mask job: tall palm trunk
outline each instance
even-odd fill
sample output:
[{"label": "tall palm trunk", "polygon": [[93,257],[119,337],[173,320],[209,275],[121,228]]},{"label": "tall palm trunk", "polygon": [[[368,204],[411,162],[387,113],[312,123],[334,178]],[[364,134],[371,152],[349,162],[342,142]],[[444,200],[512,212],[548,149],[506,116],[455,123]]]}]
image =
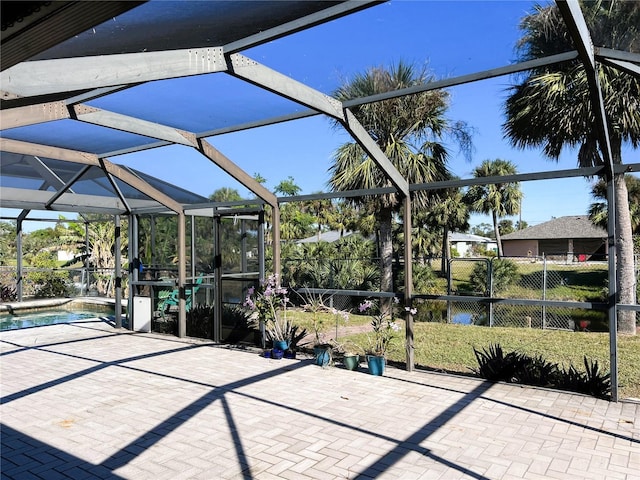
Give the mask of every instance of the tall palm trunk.
[{"label": "tall palm trunk", "polygon": [[497,214],[495,210],[492,211],[492,215],[494,230],[498,251],[498,258],[502,258],[503,257],[503,253],[501,240],[501,236],[499,231],[498,220]]},{"label": "tall palm trunk", "polygon": [[[615,184],[615,195],[617,256],[616,260],[619,303],[636,305],[636,298],[635,269],[630,210],[627,187],[623,174],[617,174]],[[636,334],[636,311],[618,311],[618,326],[620,333]]]},{"label": "tall palm trunk", "polygon": [[443,232],[442,248],[443,246],[441,265],[441,271],[443,277],[448,278],[448,269],[451,249],[450,248],[449,234],[449,230],[446,224],[443,229],[444,233]]},{"label": "tall palm trunk", "polygon": [[[381,209],[379,216],[380,246],[380,290],[384,292],[389,292],[393,291],[393,272],[392,268],[393,258],[392,227],[392,209],[387,207]],[[381,312],[391,313],[391,299],[386,299],[380,302],[381,306]]]}]

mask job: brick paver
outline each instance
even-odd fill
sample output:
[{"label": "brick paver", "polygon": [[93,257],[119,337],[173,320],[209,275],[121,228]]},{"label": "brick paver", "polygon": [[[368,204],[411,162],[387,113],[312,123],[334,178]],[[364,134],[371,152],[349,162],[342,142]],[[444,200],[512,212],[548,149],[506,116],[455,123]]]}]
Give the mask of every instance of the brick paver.
[{"label": "brick paver", "polygon": [[310,359],[267,360],[252,352],[191,340],[114,330],[107,322],[84,322],[0,333],[1,363],[2,480],[39,479],[293,479],[378,478],[399,479],[542,479],[640,479],[640,405],[633,403],[611,403],[575,394],[484,382],[477,379],[387,368],[384,377],[373,377],[365,372],[314,366]]}]

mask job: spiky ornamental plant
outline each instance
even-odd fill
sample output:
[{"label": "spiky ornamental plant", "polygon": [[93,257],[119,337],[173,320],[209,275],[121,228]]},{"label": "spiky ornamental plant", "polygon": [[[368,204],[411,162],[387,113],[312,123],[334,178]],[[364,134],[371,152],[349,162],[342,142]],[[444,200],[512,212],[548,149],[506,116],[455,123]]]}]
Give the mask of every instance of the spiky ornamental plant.
[{"label": "spiky ornamental plant", "polygon": [[[517,84],[512,87],[505,105],[507,120],[503,126],[506,137],[517,147],[541,147],[549,158],[557,160],[563,147],[579,147],[578,164],[584,167],[604,164],[595,127],[595,113],[591,102],[586,72],[581,62],[575,60],[559,64],[537,68],[518,78]],[[640,144],[640,80],[638,76],[598,63],[597,73],[603,96],[614,163],[622,163],[622,144],[626,143],[637,149]],[[640,52],[640,3],[617,0],[609,1],[580,1],[594,45],[636,53]],[[539,5],[520,22],[523,36],[517,44],[520,60],[529,60],[572,50],[574,47],[561,15],[555,5],[543,7]],[[618,288],[620,303],[635,304],[637,299],[634,284],[634,259],[627,187],[621,175],[615,178]],[[623,311],[619,313],[619,328],[621,332],[635,334],[635,312]]]}]

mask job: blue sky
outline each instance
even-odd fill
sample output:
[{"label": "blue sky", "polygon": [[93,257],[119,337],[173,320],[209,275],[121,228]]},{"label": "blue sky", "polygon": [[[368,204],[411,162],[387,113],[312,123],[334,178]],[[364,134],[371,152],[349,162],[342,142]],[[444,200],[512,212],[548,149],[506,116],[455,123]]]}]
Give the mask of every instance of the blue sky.
[{"label": "blue sky", "polygon": [[[402,60],[427,65],[438,78],[452,77],[509,64],[515,61],[515,44],[520,35],[518,22],[534,3],[526,1],[427,1],[394,0],[333,22],[277,40],[243,53],[250,58],[329,94],[345,79],[372,66],[387,65]],[[326,117],[317,117],[210,138],[211,143],[250,174],[259,173],[267,179],[266,186],[270,189],[291,175],[304,194],[328,190],[327,183],[333,152],[350,137],[333,127]],[[457,153],[457,147],[451,143],[450,169],[461,178],[470,178],[473,168],[486,159],[502,158],[514,162],[521,173],[576,167],[576,151],[565,152],[558,163],[547,160],[538,150],[514,150],[502,137],[502,106],[511,77],[499,78],[451,88],[451,107],[447,116],[453,120],[465,120],[474,131],[474,151],[472,161],[468,162]],[[126,164],[205,196],[222,187],[237,188],[242,195],[250,195],[245,188],[237,184],[196,152],[186,147],[177,146],[111,158],[113,162]],[[521,185],[524,195],[522,219],[533,225],[560,216],[585,214],[591,201],[589,183],[584,179],[528,182]],[[473,215],[472,224],[490,221],[488,216]],[[623,159],[631,161],[628,149]],[[203,76],[196,81],[207,82],[207,77]]]}]

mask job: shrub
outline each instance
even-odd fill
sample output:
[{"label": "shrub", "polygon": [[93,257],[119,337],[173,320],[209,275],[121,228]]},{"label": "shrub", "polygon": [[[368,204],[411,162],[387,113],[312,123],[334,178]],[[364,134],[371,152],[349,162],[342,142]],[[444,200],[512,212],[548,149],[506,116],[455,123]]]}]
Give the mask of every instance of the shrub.
[{"label": "shrub", "polygon": [[[412,268],[413,286],[414,293],[427,294],[434,294],[438,293],[438,278],[432,267],[426,264],[415,263]],[[395,290],[398,292],[404,292],[404,268],[398,273],[397,277]]]},{"label": "shrub", "polygon": [[187,336],[192,337],[208,339],[212,338],[212,329],[214,314],[214,307],[207,305],[196,305],[187,311],[186,318],[186,332]]},{"label": "shrub", "polygon": [[[517,266],[513,261],[506,259],[494,259],[491,263],[492,267],[493,293],[495,294],[506,289],[511,284],[517,281],[519,275]],[[488,264],[485,262],[478,262],[475,265],[470,276],[470,281],[475,291],[484,292],[487,296],[489,292]]]},{"label": "shrub", "polygon": [[17,300],[17,292],[15,286],[0,284],[0,302],[12,302]]},{"label": "shrub", "polygon": [[414,307],[417,309],[417,313],[413,316],[415,322],[428,322],[447,323],[447,308],[445,302],[428,301],[424,301],[419,303],[414,303]]},{"label": "shrub", "polygon": [[66,271],[56,271],[57,265],[56,261],[51,253],[46,251],[41,251],[36,254],[32,260],[33,266],[43,270],[27,273],[26,280],[34,285],[34,297],[65,297],[70,295],[74,289],[68,280],[68,275]]},{"label": "shrub", "polygon": [[520,359],[519,366],[514,375],[514,379],[515,383],[544,387],[555,385],[559,370],[557,364],[547,362],[541,355],[530,357],[525,354],[518,354]]},{"label": "shrub", "polygon": [[251,326],[248,321],[246,314],[246,310],[237,305],[222,304],[222,328],[221,341],[226,343],[235,344],[247,341],[258,345],[260,342],[260,333],[258,329]]},{"label": "shrub", "polygon": [[563,369],[559,375],[557,388],[573,391],[590,395],[599,398],[608,399],[611,392],[611,387],[610,374],[601,371],[597,361],[589,361],[585,355],[583,360],[585,368],[585,372],[580,372],[571,364],[568,369]]},{"label": "shrub", "polygon": [[46,297],[66,297],[70,295],[72,289],[65,279],[53,272],[43,272],[38,275],[38,279],[33,281],[38,283],[36,284],[34,292],[35,297],[41,298]]},{"label": "shrub", "polygon": [[165,317],[156,318],[152,319],[152,331],[155,333],[178,335],[178,323],[176,317],[175,319],[172,315],[168,315]]},{"label": "shrub", "polygon": [[472,371],[481,377],[491,381],[501,381],[553,388],[587,394],[598,398],[609,399],[611,392],[610,374],[606,374],[600,370],[597,361],[590,361],[584,356],[585,372],[580,372],[572,364],[567,368],[559,368],[557,364],[546,361],[541,355],[534,357],[513,351],[505,355],[500,345],[492,344],[489,348],[479,351],[474,348],[474,352],[479,366]]},{"label": "shrub", "polygon": [[520,360],[517,355],[513,352],[505,356],[503,352],[502,347],[498,344],[491,344],[488,350],[485,349],[481,352],[474,348],[474,353],[478,362],[479,368],[473,370],[476,374],[490,381],[501,381],[512,382],[517,369],[517,365]]}]

